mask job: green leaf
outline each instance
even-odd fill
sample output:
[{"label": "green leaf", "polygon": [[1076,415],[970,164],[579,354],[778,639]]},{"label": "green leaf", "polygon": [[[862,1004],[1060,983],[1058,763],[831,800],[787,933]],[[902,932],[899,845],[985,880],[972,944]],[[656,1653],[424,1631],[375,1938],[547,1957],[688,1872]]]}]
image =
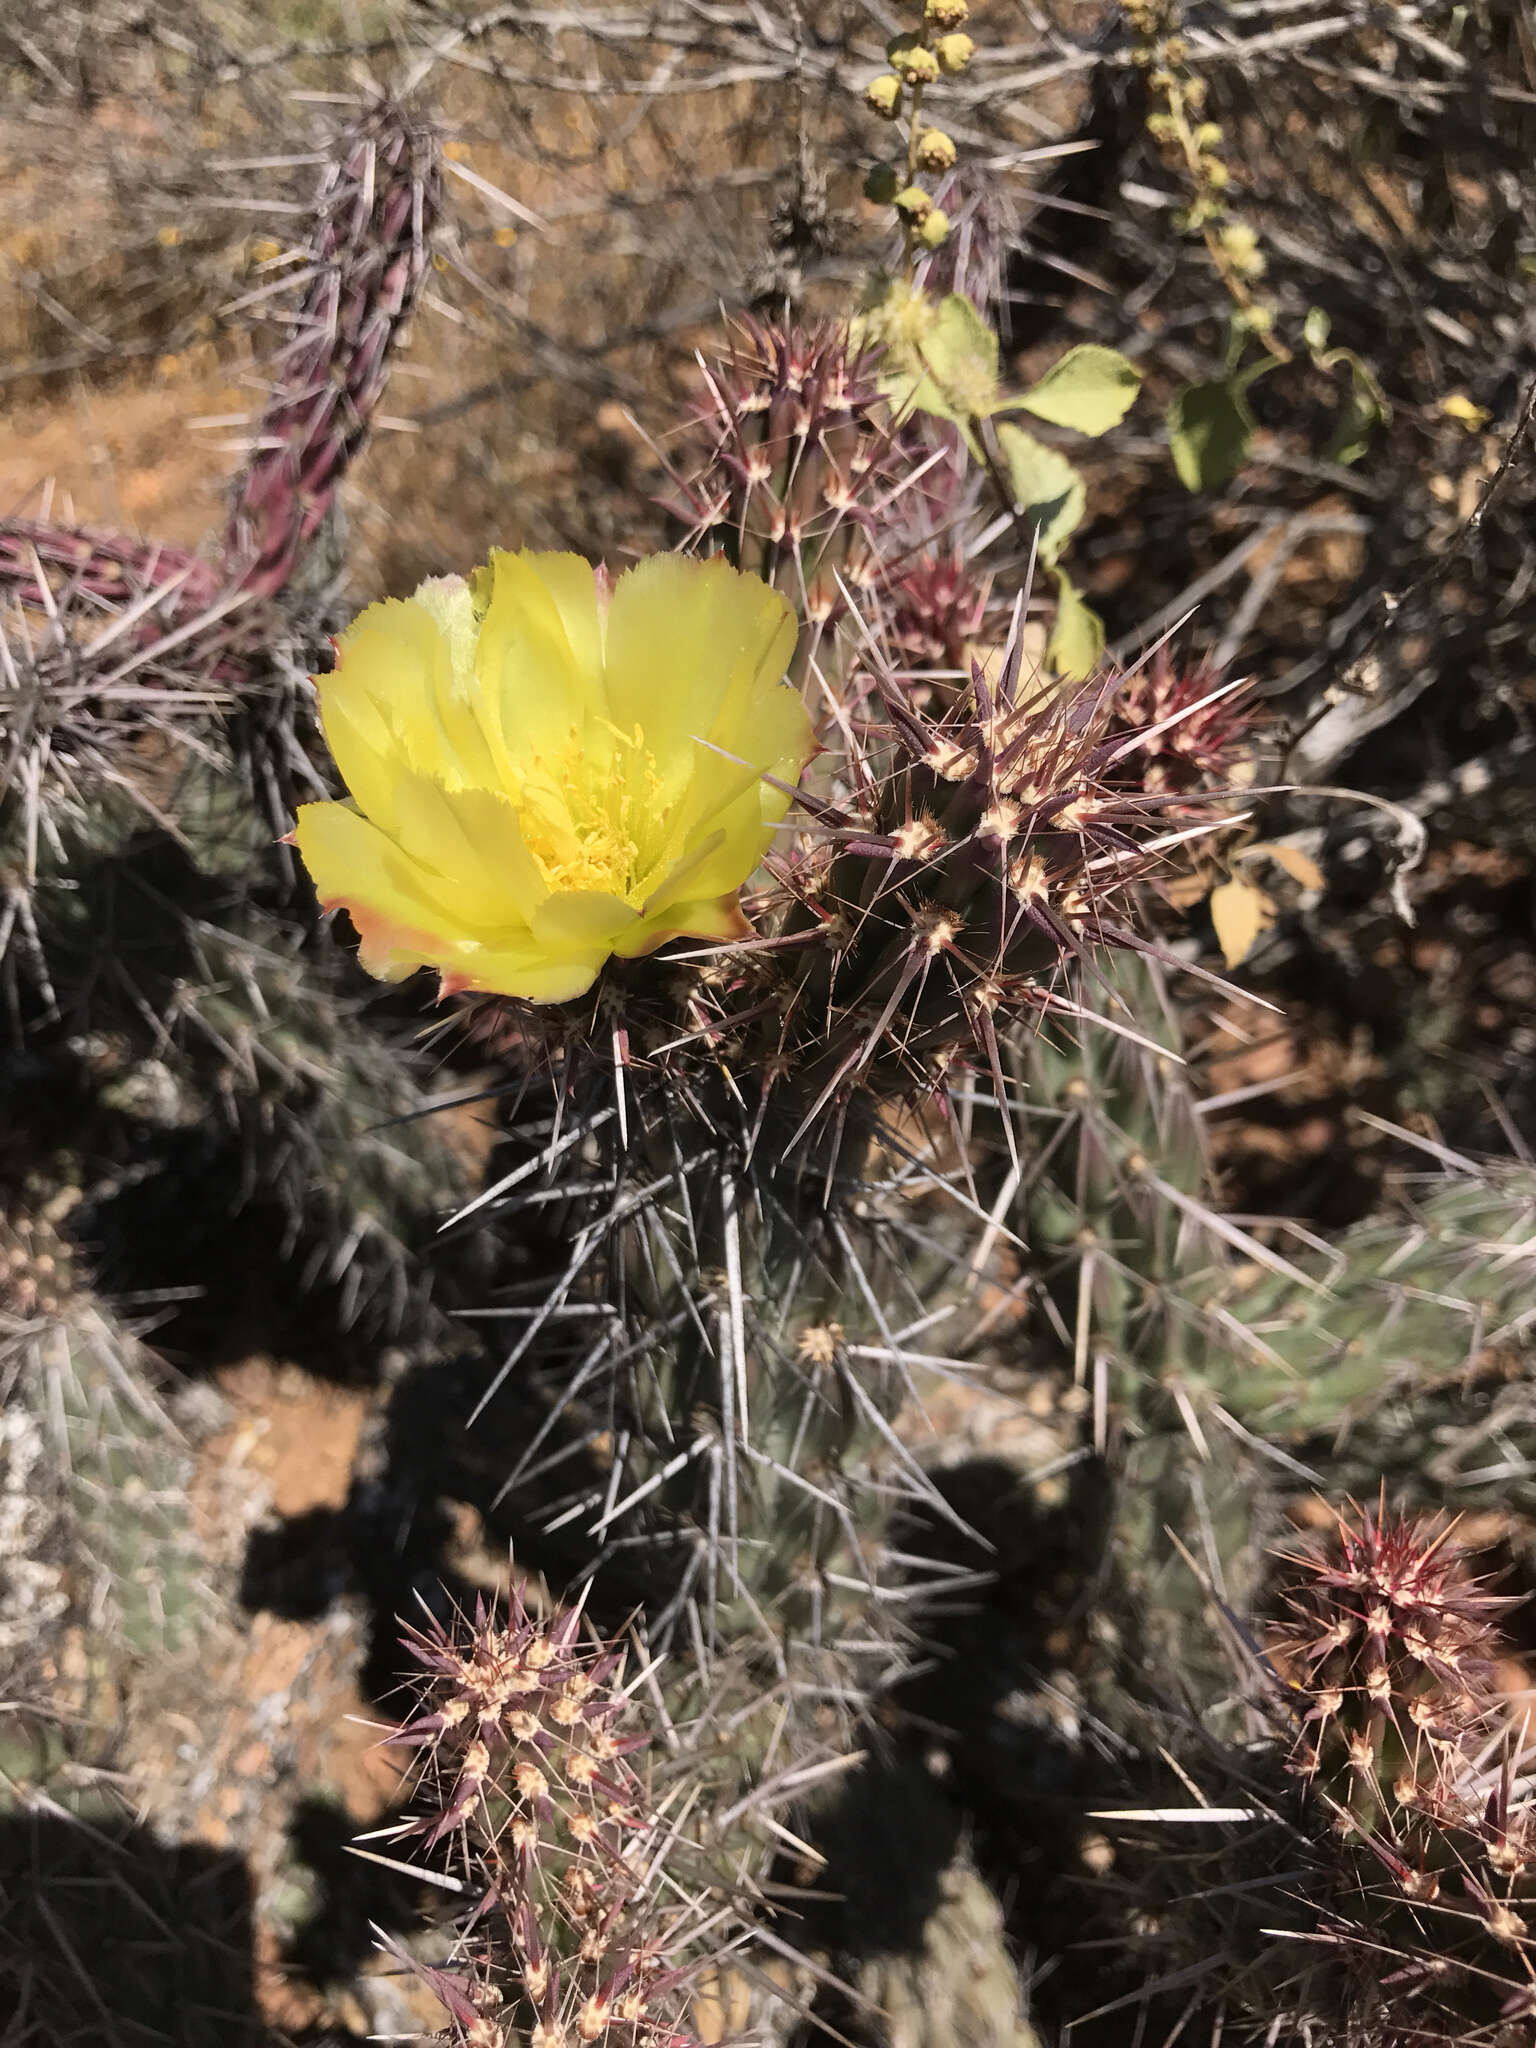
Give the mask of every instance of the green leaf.
[{"label": "green leaf", "polygon": [[1244,394],[1250,377],[1239,375],[1228,379],[1186,386],[1176,393],[1168,411],[1168,432],[1175,468],[1186,488],[1191,492],[1220,489],[1238,473],[1248,458],[1256,424]]},{"label": "green leaf", "polygon": [[1102,620],[1087,604],[1065,573],[1058,569],[1054,572],[1058,597],[1057,619],[1046,650],[1047,662],[1064,678],[1075,681],[1084,680],[1098,668],[1104,650],[1105,632]]},{"label": "green leaf", "polygon": [[923,409],[958,422],[989,415],[998,403],[999,338],[973,304],[963,294],[953,293],[940,302],[934,322],[918,344],[918,351],[938,400],[925,392],[915,400]]},{"label": "green leaf", "polygon": [[1378,385],[1367,368],[1352,351],[1343,348],[1332,351],[1324,360],[1326,368],[1341,361],[1349,368],[1350,382],[1333,435],[1325,451],[1325,459],[1344,465],[1352,464],[1366,453],[1372,434],[1390,415],[1390,410]]},{"label": "green leaf", "polygon": [[949,294],[920,322],[908,317],[899,324],[893,321],[886,341],[888,370],[880,379],[881,389],[900,419],[918,409],[961,427],[977,459],[981,458],[970,423],[991,413],[998,404],[999,339],[972,303],[961,294]]},{"label": "green leaf", "polygon": [[1068,459],[1009,421],[1001,421],[995,432],[1017,511],[1038,529],[1038,557],[1046,567],[1054,564],[1063,546],[1082,519],[1087,496],[1082,475]]},{"label": "green leaf", "polygon": [[1070,349],[1033,385],[1019,397],[1006,401],[1006,410],[1020,406],[1045,421],[1096,437],[1119,423],[1135,399],[1141,380],[1140,372],[1117,350],[1094,344],[1084,344]]}]

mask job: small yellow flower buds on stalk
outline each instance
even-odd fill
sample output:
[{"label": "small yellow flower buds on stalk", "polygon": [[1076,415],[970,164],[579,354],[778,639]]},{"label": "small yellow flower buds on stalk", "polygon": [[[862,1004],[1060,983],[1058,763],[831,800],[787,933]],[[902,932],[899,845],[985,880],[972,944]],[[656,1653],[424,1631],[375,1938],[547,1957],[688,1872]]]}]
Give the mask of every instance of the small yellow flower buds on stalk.
[{"label": "small yellow flower buds on stalk", "polygon": [[873,79],[865,89],[866,104],[882,119],[893,121],[906,116],[910,121],[905,180],[892,166],[877,165],[866,180],[865,193],[875,203],[892,205],[902,225],[910,278],[918,251],[934,251],[944,243],[950,226],[946,215],[916,181],[919,174],[939,179],[953,169],[958,156],[954,139],[938,127],[921,124],[924,93],[929,88],[966,68],[975,52],[972,39],[961,31],[969,16],[968,0],[925,0],[921,29],[896,35],[885,51],[892,70]]},{"label": "small yellow flower buds on stalk", "polygon": [[910,85],[935,83],[940,75],[940,61],[933,50],[925,44],[920,35],[909,33],[892,40],[887,49],[887,57],[895,72]]},{"label": "small yellow flower buds on stalk", "polygon": [[935,47],[935,53],[938,64],[945,75],[957,75],[967,68],[974,54],[975,46],[971,37],[962,33],[955,33],[942,37]]},{"label": "small yellow flower buds on stalk", "polygon": [[954,167],[957,154],[955,144],[948,135],[937,129],[928,129],[919,136],[916,148],[916,160],[921,169],[933,175],[939,175]]},{"label": "small yellow flower buds on stalk", "polygon": [[1125,15],[1134,40],[1130,58],[1145,73],[1151,105],[1144,125],[1171,168],[1186,181],[1190,201],[1173,216],[1178,232],[1201,236],[1232,303],[1236,328],[1259,335],[1275,360],[1288,360],[1288,350],[1269,338],[1274,312],[1255,298],[1251,288],[1264,274],[1265,262],[1252,229],[1233,218],[1226,198],[1231,173],[1220,152],[1224,134],[1219,123],[1200,118],[1206,99],[1205,81],[1189,73],[1189,46],[1180,31],[1180,0],[1126,0]]}]

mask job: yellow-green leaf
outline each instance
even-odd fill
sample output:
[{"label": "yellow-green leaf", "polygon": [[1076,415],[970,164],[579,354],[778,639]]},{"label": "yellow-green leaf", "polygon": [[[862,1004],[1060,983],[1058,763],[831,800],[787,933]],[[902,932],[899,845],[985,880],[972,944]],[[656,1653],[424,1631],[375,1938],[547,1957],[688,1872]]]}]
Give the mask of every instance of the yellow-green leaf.
[{"label": "yellow-green leaf", "polygon": [[1018,512],[1038,530],[1038,557],[1045,566],[1053,565],[1065,543],[1082,518],[1087,496],[1081,474],[1067,458],[1012,423],[1004,420],[996,426],[998,445]]},{"label": "yellow-green leaf", "polygon": [[957,421],[989,416],[998,403],[999,338],[968,298],[955,292],[939,303],[936,319],[918,344],[919,354],[942,404],[935,404],[925,391],[916,401],[924,409]]},{"label": "yellow-green leaf", "polygon": [[1006,402],[1008,408],[1021,407],[1049,422],[1092,436],[1100,435],[1121,421],[1135,399],[1141,379],[1139,371],[1118,351],[1096,344],[1084,344],[1070,349],[1025,393]]},{"label": "yellow-green leaf", "polygon": [[1258,939],[1274,922],[1275,904],[1265,893],[1241,878],[1235,877],[1213,889],[1209,902],[1210,913],[1227,968],[1235,968],[1245,959]]},{"label": "yellow-green leaf", "polygon": [[1255,422],[1245,396],[1246,376],[1186,386],[1176,393],[1168,411],[1168,432],[1175,468],[1186,488],[1192,492],[1220,489],[1236,475],[1249,457]]},{"label": "yellow-green leaf", "polygon": [[1103,622],[1087,604],[1065,573],[1058,569],[1054,573],[1058,597],[1057,619],[1046,650],[1047,663],[1063,678],[1074,681],[1084,680],[1097,669],[1106,643]]}]

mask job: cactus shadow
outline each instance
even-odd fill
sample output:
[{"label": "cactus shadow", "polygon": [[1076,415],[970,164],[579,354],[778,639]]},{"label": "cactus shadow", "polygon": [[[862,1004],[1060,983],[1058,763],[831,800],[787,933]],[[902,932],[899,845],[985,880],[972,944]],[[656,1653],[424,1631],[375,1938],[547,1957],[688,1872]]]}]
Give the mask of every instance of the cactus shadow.
[{"label": "cactus shadow", "polygon": [[310,1797],[298,1803],[288,1827],[291,1855],[309,1871],[315,1902],[284,1947],[283,1964],[320,1989],[346,1983],[356,1976],[377,1947],[376,1929],[398,1934],[421,1924],[427,1886],[351,1853],[358,1825],[344,1807],[323,1799]]},{"label": "cactus shadow", "polygon": [[1101,1918],[1088,1859],[1098,1830],[1091,1816],[1134,1765],[1131,1747],[1099,1712],[1106,1665],[1137,1653],[1127,1641],[1106,1656],[1098,1620],[1112,1603],[1115,1478],[1105,1461],[1085,1457],[1060,1477],[1055,1490],[1037,1487],[1012,1464],[985,1456],[930,1475],[945,1501],[985,1544],[967,1540],[950,1522],[931,1512],[898,1534],[902,1551],[990,1575],[982,1587],[926,1610],[921,1631],[926,1658],[899,1690],[895,1704],[911,1745],[925,1744],[927,1768],[942,1772],[941,1793],[958,1815],[966,1848],[1004,1906],[1014,1953],[1054,1959],[1034,2004],[1037,2021],[1068,2022],[1100,2003],[1111,1975],[1102,1956],[1081,1947]]},{"label": "cactus shadow", "polygon": [[[507,1482],[546,1416],[542,1404],[513,1379],[498,1389],[481,1414],[475,1412],[502,1364],[500,1353],[474,1352],[417,1364],[403,1372],[390,1390],[375,1441],[358,1460],[346,1503],[260,1525],[248,1539],[239,1596],[245,1608],[311,1622],[346,1599],[363,1608],[367,1648],[359,1681],[365,1696],[383,1705],[399,1705],[401,1680],[410,1663],[400,1647],[401,1622],[441,1619],[504,1596],[512,1567],[540,1572],[557,1597],[576,1584],[591,1555],[581,1524],[552,1537],[545,1528],[563,1494],[592,1483],[594,1471],[573,1455],[548,1473],[508,1490]],[[622,1617],[655,1599],[657,1588],[639,1569],[604,1569],[600,1618]]]},{"label": "cactus shadow", "polygon": [[48,2048],[90,2041],[108,2048],[133,2048],[147,2040],[182,2048],[278,2048],[257,2006],[252,1944],[252,1884],[242,1857],[199,1844],[166,1844],[147,1826],[112,1817],[75,1818],[55,1812],[0,1816],[0,2037]]},{"label": "cactus shadow", "polygon": [[[305,918],[271,875],[207,873],[169,832],[144,827],[110,850],[84,850],[72,859],[46,934],[57,1012],[25,1016],[23,1042],[0,1051],[0,1104],[8,1166],[75,1156],[91,1191],[69,1220],[104,1293],[131,1298],[157,1314],[156,1345],[183,1374],[202,1374],[261,1352],[290,1359],[323,1379],[373,1385],[387,1344],[442,1329],[436,1297],[483,1273],[482,1241],[464,1233],[445,1255],[434,1239],[440,1216],[424,1202],[389,1215],[390,1229],[376,1229],[366,1184],[355,1213],[334,1214],[327,1189],[316,1186],[300,1140],[308,1100],[323,1113],[330,1081],[304,1069],[286,1108],[246,1081],[250,1052],[201,1016],[199,997],[224,986],[209,964],[208,941],[239,958],[250,917],[258,935],[276,931],[323,995],[343,1006],[350,1034],[388,1063],[391,1043],[419,1015],[420,989],[381,1001],[342,948],[312,933],[299,942]],[[261,993],[255,983],[247,1022],[252,1042],[261,1037]]]}]

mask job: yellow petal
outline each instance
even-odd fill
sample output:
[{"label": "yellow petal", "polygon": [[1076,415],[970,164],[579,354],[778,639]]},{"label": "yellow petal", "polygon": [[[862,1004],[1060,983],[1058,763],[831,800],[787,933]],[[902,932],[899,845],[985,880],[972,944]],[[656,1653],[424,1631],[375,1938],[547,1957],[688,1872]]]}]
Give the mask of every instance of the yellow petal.
[{"label": "yellow petal", "polygon": [[593,703],[602,701],[603,635],[594,568],[582,556],[572,553],[525,553],[523,559],[529,562],[555,605],[577,670],[588,687]]},{"label": "yellow petal", "polygon": [[405,758],[396,744],[363,702],[359,721],[357,693],[350,697],[326,690],[327,677],[321,681],[322,718],[327,741],[347,790],[361,810],[386,831],[394,829],[394,793]]},{"label": "yellow petal", "polygon": [[422,876],[383,832],[345,804],[317,803],[299,806],[294,839],[325,909],[346,908],[362,939],[360,958],[367,971],[383,979],[398,979],[424,964],[437,964],[449,956],[455,943],[453,935],[443,929],[439,911],[421,887]]},{"label": "yellow petal", "polygon": [[548,890],[522,838],[515,807],[497,792],[481,790],[448,791],[422,775],[407,774],[400,777],[393,793],[394,840],[419,871],[421,892],[440,910],[450,928],[472,931],[478,936],[527,924]]},{"label": "yellow petal", "polygon": [[[351,733],[378,754],[387,757],[401,752],[399,734],[425,719],[438,641],[437,627],[429,614],[408,600],[387,600],[367,607],[336,642],[336,666],[330,674],[316,679],[322,722],[344,777],[350,785],[349,763],[341,758]],[[339,715],[346,728],[333,736],[333,722]]]},{"label": "yellow petal", "polygon": [[662,876],[642,906],[648,918],[683,899],[713,898],[740,888],[759,865],[773,837],[773,827],[762,822],[755,782],[712,820],[713,830],[695,845]]},{"label": "yellow petal", "polygon": [[440,992],[443,997],[469,990],[515,997],[539,1004],[563,1002],[581,996],[592,986],[607,956],[606,950],[586,956],[556,959],[534,944],[520,947],[468,949],[442,976]]},{"label": "yellow petal", "polygon": [[713,900],[689,900],[642,922],[638,929],[612,949],[620,957],[643,957],[673,939],[688,938],[720,944],[749,937],[752,929],[741,908],[735,892]]},{"label": "yellow petal", "polygon": [[724,756],[736,756],[788,788],[780,789],[765,781],[759,786],[762,819],[776,823],[784,817],[792,800],[791,793],[815,747],[814,728],[798,692],[786,686],[767,688],[754,679],[750,687],[731,694],[709,738],[722,751],[712,757],[725,766]]},{"label": "yellow petal", "polygon": [[[572,646],[559,605],[539,573],[536,555],[493,552],[491,593],[476,645],[477,708],[505,787],[515,793],[530,768],[530,756],[549,758],[564,752],[590,716],[601,716],[604,708],[597,676],[583,665]],[[569,599],[570,578],[555,578]],[[594,588],[592,633],[597,631]]]},{"label": "yellow petal", "polygon": [[584,889],[549,894],[534,914],[532,924],[533,935],[553,952],[583,953],[596,948],[603,954],[613,950],[619,937],[629,934],[640,923],[640,913],[616,896]]},{"label": "yellow petal", "polygon": [[795,643],[795,618],[783,596],[755,578],[736,571],[719,558],[704,562],[664,554],[647,560],[619,577],[610,606],[605,650],[608,700],[613,721],[626,732],[638,725],[662,769],[688,755],[693,736],[711,738],[724,702],[754,680],[766,695],[783,675]]}]

